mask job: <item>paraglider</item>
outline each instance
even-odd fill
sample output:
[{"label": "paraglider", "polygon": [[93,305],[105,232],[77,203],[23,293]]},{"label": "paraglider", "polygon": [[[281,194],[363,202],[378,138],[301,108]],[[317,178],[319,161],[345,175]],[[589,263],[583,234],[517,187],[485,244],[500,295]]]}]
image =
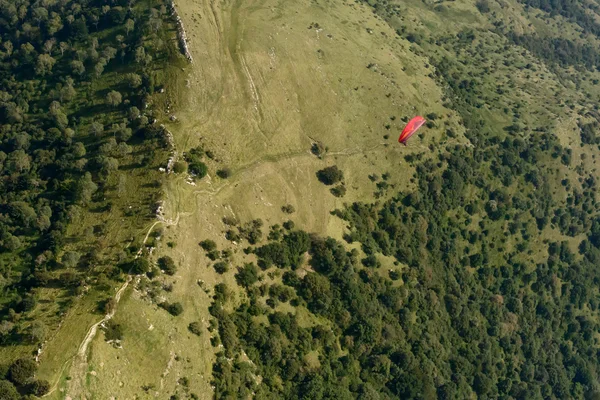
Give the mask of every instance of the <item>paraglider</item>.
[{"label": "paraglider", "polygon": [[416,116],[408,122],[399,137],[398,142],[404,144],[406,147],[406,142],[426,121],[422,116]]}]

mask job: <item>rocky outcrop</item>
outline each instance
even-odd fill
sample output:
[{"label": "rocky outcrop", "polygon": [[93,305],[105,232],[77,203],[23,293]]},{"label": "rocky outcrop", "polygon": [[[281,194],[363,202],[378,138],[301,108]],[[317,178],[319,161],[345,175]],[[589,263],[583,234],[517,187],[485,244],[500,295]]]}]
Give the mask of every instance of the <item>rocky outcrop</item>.
[{"label": "rocky outcrop", "polygon": [[188,60],[191,64],[193,61],[192,55],[189,50],[188,42],[185,30],[183,24],[182,20],[178,14],[175,5],[172,0],[169,5],[171,14],[175,19],[177,27],[177,33],[179,45],[181,50],[183,54]]}]

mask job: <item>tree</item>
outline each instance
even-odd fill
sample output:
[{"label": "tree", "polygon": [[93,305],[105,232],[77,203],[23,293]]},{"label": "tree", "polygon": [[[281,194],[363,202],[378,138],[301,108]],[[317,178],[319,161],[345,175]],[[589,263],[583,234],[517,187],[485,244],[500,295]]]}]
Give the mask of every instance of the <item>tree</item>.
[{"label": "tree", "polygon": [[246,287],[246,288],[254,284],[258,279],[258,269],[255,264],[251,263],[247,263],[242,267],[238,268],[238,272],[235,275],[236,282],[241,286]]},{"label": "tree", "polygon": [[97,62],[95,63],[94,68],[94,75],[97,79],[98,78],[102,75],[107,64],[107,60],[104,58],[99,58]]},{"label": "tree", "polygon": [[48,327],[44,323],[40,321],[34,321],[29,329],[29,335],[32,343],[41,343],[46,339],[48,331]]},{"label": "tree", "polygon": [[21,396],[18,392],[15,386],[10,382],[6,380],[0,380],[0,399],[7,400],[20,400]]},{"label": "tree", "polygon": [[203,162],[199,161],[193,161],[189,163],[188,169],[190,173],[199,179],[201,179],[208,174],[208,167]]},{"label": "tree", "polygon": [[150,264],[146,258],[140,257],[135,259],[130,263],[129,264],[129,269],[128,273],[136,275],[143,274],[147,273],[150,269]]},{"label": "tree", "polygon": [[70,64],[71,71],[76,75],[82,76],[85,72],[86,70],[83,62],[79,60],[72,60]]},{"label": "tree", "polygon": [[21,149],[19,149],[12,152],[8,157],[7,163],[9,172],[15,172],[22,173],[30,170],[31,166],[31,161],[30,157],[26,152]]},{"label": "tree", "polygon": [[327,167],[317,172],[317,178],[323,183],[327,185],[332,185],[339,182],[343,179],[343,172],[335,165],[333,166]]},{"label": "tree", "polygon": [[87,205],[91,200],[93,195],[99,187],[93,182],[90,172],[86,172],[78,181],[76,186],[75,197],[77,202],[83,205]]},{"label": "tree", "polygon": [[96,121],[95,121],[93,122],[92,122],[89,129],[89,133],[94,136],[97,137],[101,135],[104,131],[104,126],[100,123]]},{"label": "tree", "polygon": [[23,227],[27,228],[31,227],[35,225],[37,218],[36,210],[27,203],[23,201],[16,201],[9,204],[9,214],[13,220],[19,223]]},{"label": "tree", "polygon": [[72,78],[68,77],[67,77],[65,85],[60,89],[60,98],[61,102],[66,101],[64,100],[69,101],[73,99],[76,95],[77,93],[73,85],[74,82]]},{"label": "tree", "polygon": [[122,96],[119,92],[112,90],[107,94],[106,99],[107,104],[111,106],[116,107],[120,105],[122,101]]},{"label": "tree", "polygon": [[125,76],[125,80],[129,87],[134,89],[137,88],[142,85],[142,79],[140,75],[134,73],[130,73]]},{"label": "tree", "polygon": [[55,65],[56,61],[54,58],[47,54],[40,54],[38,57],[35,69],[36,74],[43,76],[50,74],[54,65]]},{"label": "tree", "polygon": [[79,262],[81,256],[78,252],[74,251],[67,251],[62,257],[62,262],[66,269],[67,268],[75,268]]},{"label": "tree", "polygon": [[68,125],[68,119],[60,103],[54,100],[50,105],[49,112],[57,127],[61,129],[65,129]]},{"label": "tree", "polygon": [[59,48],[61,52],[61,56],[64,56],[64,52],[69,49],[69,44],[65,42],[60,42],[59,44]]},{"label": "tree", "polygon": [[0,323],[0,343],[6,343],[10,337],[11,337],[14,332],[15,328],[15,324],[12,322],[5,320]]},{"label": "tree", "polygon": [[128,35],[134,29],[135,25],[134,21],[131,19],[127,19],[126,24],[125,22],[126,34]]},{"label": "tree", "polygon": [[134,106],[132,106],[128,111],[128,117],[130,121],[134,121],[140,117],[141,115],[141,114],[138,108]]},{"label": "tree", "polygon": [[9,379],[17,385],[22,386],[28,383],[28,382],[34,375],[37,370],[37,364],[33,360],[29,359],[21,358],[12,363],[9,369]]},{"label": "tree", "polygon": [[134,57],[136,62],[142,64],[140,63],[144,63],[146,59],[146,55],[145,48],[142,46],[136,48]]},{"label": "tree", "polygon": [[45,380],[34,380],[30,386],[30,390],[35,396],[40,397],[44,396],[46,394],[50,391],[51,386],[49,382]]},{"label": "tree", "polygon": [[96,158],[96,162],[99,168],[101,174],[105,179],[114,171],[118,170],[119,164],[118,160],[112,157],[104,156],[100,156]]},{"label": "tree", "polygon": [[73,144],[72,148],[71,153],[74,157],[79,158],[84,157],[86,154],[86,150],[85,145],[81,142],[77,142]]}]

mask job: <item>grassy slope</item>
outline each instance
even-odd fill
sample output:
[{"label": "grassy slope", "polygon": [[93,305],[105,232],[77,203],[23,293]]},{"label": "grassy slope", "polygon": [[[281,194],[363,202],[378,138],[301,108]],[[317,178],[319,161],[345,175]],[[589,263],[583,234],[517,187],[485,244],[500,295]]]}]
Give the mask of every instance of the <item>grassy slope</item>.
[{"label": "grassy slope", "polygon": [[[221,217],[234,215],[242,221],[261,217],[267,226],[288,219],[279,206],[290,202],[298,210],[291,218],[303,229],[340,238],[344,226],[328,212],[352,200],[371,200],[375,185],[366,178],[370,173],[392,172],[392,182],[404,188],[412,175],[402,156],[414,152],[429,152],[428,143],[464,142],[459,119],[454,112],[443,107],[443,90],[434,81],[429,60],[409,50],[410,43],[396,36],[394,30],[363,4],[340,1],[300,1],[220,2],[180,0],[177,5],[188,33],[195,62],[166,90],[175,107],[180,123],[170,124],[180,153],[201,143],[216,153],[218,162],[210,162],[211,174],[196,186],[188,185],[182,177],[173,178],[166,189],[166,217],[178,224],[166,228],[157,253],[171,255],[181,267],[175,277],[163,280],[174,283],[174,291],[165,295],[171,301],[181,301],[186,312],[174,318],[144,299],[142,293],[135,290],[125,298],[115,319],[126,326],[124,348],[117,350],[104,343],[100,334],[92,344],[87,390],[93,393],[125,398],[141,393],[140,385],[149,385],[163,397],[176,391],[179,377],[189,377],[191,390],[204,398],[210,398],[209,378],[213,352],[207,331],[200,339],[186,331],[188,323],[200,320],[207,326],[209,297],[196,283],[202,279],[208,288],[223,280],[233,285],[232,273],[223,277],[216,275],[197,243],[206,237],[216,240],[221,248],[225,246]],[[576,128],[577,114],[585,105],[584,96],[520,48],[503,49],[506,43],[493,34],[480,34],[487,60],[482,60],[464,50],[424,43],[416,51],[438,58],[444,55],[464,64],[464,74],[479,81],[482,89],[482,115],[496,122],[498,131],[512,123],[514,103],[528,104],[521,116],[533,126],[546,126],[558,133],[563,145],[573,147],[574,166],[579,162],[579,153],[591,151],[580,147]],[[456,1],[439,8],[414,0],[400,3],[401,16],[392,18],[393,27],[408,25],[416,32],[454,35],[464,29],[491,29],[489,18],[479,14],[472,2]],[[407,148],[396,146],[395,139],[402,124],[400,117],[434,112],[442,116],[423,138],[415,138]],[[523,33],[544,26],[534,14],[526,15],[518,4],[510,2],[503,8],[493,5],[496,16]],[[343,168],[349,192],[344,199],[336,199],[314,177],[316,170],[333,163]],[[312,140],[320,140],[330,149],[323,161],[309,154]],[[233,176],[225,181],[215,177],[214,171],[224,165],[233,169]],[[563,20],[559,25],[568,35],[576,36],[574,27]],[[457,139],[445,139],[446,127],[459,132]],[[514,89],[497,95],[496,86],[513,85]],[[501,64],[508,54],[514,62],[508,66]],[[481,66],[489,63],[492,72],[482,73]],[[534,64],[536,71],[519,68],[529,63]],[[168,240],[178,243],[173,250],[166,247]],[[243,259],[240,244],[234,259]],[[580,104],[572,110],[564,105],[569,102]],[[548,229],[548,236],[556,237],[558,232]],[[307,27],[317,22],[322,30]]]},{"label": "grassy slope", "polygon": [[[224,247],[222,217],[233,214],[242,222],[256,217],[265,220],[265,227],[290,219],[279,207],[290,203],[298,210],[290,217],[303,229],[340,237],[345,226],[328,212],[346,202],[373,198],[375,186],[368,178],[369,174],[390,171],[390,183],[406,187],[412,174],[403,158],[406,154],[428,151],[427,144],[440,141],[447,126],[461,133],[457,115],[442,106],[442,91],[428,75],[432,72],[425,59],[410,52],[408,42],[398,38],[388,25],[374,16],[368,7],[348,2],[266,1],[248,6],[241,2],[229,2],[219,5],[204,1],[199,3],[179,2],[178,9],[188,32],[195,61],[166,92],[174,104],[179,122],[169,124],[180,152],[201,144],[215,152],[218,161],[209,163],[211,175],[195,186],[187,184],[182,177],[173,178],[166,191],[166,218],[179,223],[167,228],[156,252],[171,255],[180,266],[177,275],[164,281],[175,282],[173,292],[165,295],[171,301],[181,301],[185,310],[181,316],[173,317],[149,303],[137,290],[125,298],[114,320],[126,325],[123,349],[117,350],[104,343],[100,334],[92,344],[87,389],[92,393],[110,394],[119,398],[141,393],[141,385],[155,385],[151,390],[166,395],[176,390],[178,378],[184,376],[190,379],[190,390],[205,399],[211,391],[209,384],[213,350],[207,332],[199,338],[187,332],[187,324],[200,320],[208,327],[210,297],[196,284],[200,278],[210,288],[224,279],[234,287],[233,272],[224,277],[216,275],[198,245],[199,240],[211,237]],[[423,138],[415,138],[407,149],[396,144],[403,116],[436,111],[441,117]],[[344,171],[348,194],[338,200],[315,177],[316,170],[335,163]],[[322,161],[309,152],[314,140],[320,141],[330,149]],[[213,171],[224,166],[230,167],[234,173],[227,181],[217,178]],[[242,260],[241,244],[233,259]],[[169,241],[178,243],[172,250],[165,245]],[[317,22],[322,29],[307,28]],[[460,136],[453,142],[465,140]]]}]

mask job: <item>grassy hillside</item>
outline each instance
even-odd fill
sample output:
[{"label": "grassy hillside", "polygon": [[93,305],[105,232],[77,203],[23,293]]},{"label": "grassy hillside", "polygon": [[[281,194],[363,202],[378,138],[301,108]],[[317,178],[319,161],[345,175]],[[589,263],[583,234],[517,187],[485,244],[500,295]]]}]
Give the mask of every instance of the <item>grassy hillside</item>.
[{"label": "grassy hillside", "polygon": [[[596,180],[598,72],[595,68],[598,46],[593,9],[574,4],[548,5],[529,2],[323,1],[178,1],[176,5],[186,30],[194,62],[171,76],[163,99],[177,117],[162,121],[174,134],[177,163],[164,191],[164,218],[155,228],[152,259],[169,272],[141,275],[125,294],[113,321],[123,330],[121,343],[109,342],[112,327],[92,341],[85,370],[74,370],[78,384],[66,386],[71,397],[86,393],[128,398],[137,395],[190,398],[354,398],[594,398],[598,393],[598,238]],[[420,113],[430,121],[404,148],[395,141],[407,119]],[[334,164],[344,173],[341,182],[329,187],[319,182],[316,172]]]}]

